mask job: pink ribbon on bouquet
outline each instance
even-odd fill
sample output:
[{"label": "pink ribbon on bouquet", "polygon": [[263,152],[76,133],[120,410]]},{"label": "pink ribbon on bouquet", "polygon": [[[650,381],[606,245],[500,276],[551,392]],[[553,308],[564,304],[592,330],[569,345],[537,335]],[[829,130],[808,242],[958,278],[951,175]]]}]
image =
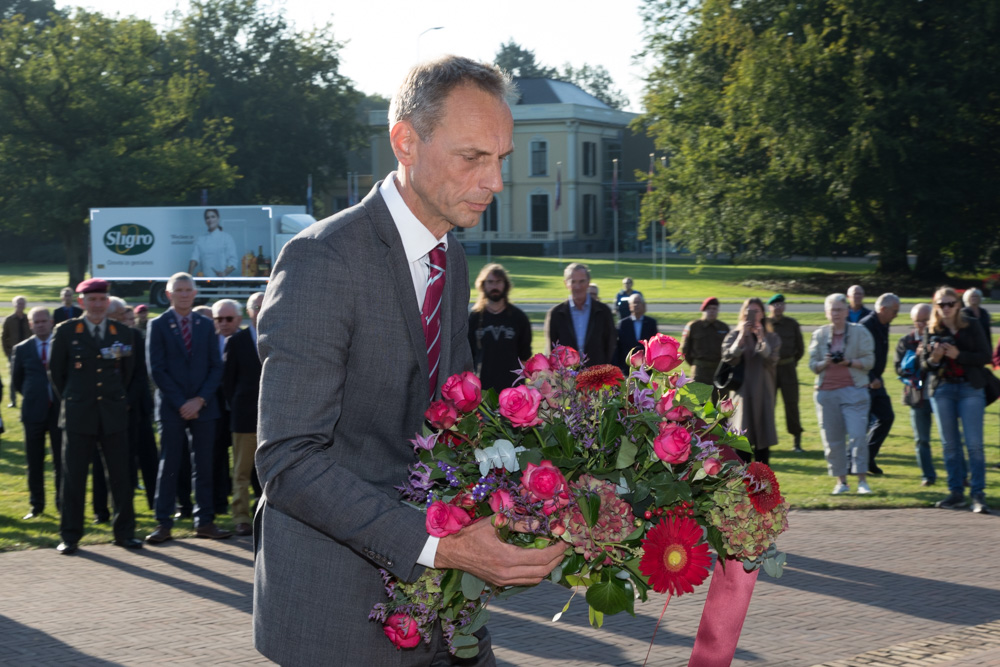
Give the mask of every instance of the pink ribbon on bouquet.
[{"label": "pink ribbon on bouquet", "polygon": [[716,563],[688,667],[728,667],[732,662],[758,574],[760,569],[749,572],[745,571],[740,561],[729,560],[724,570],[721,557]]}]

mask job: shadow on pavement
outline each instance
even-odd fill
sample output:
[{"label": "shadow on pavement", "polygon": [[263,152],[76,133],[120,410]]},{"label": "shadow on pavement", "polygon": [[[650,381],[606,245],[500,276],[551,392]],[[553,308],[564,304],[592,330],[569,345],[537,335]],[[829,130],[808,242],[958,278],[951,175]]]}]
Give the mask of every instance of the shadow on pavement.
[{"label": "shadow on pavement", "polygon": [[82,652],[49,634],[0,615],[0,664],[23,665],[60,663],[65,664],[83,664],[100,667],[118,667],[120,663],[99,659]]}]

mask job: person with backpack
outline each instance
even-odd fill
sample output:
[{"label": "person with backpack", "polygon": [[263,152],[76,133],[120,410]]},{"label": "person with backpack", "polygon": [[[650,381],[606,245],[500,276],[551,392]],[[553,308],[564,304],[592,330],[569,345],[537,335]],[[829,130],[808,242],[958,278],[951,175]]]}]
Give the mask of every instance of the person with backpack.
[{"label": "person with backpack", "polygon": [[909,313],[914,326],[914,330],[900,338],[895,349],[894,368],[903,386],[902,402],[910,408],[910,418],[915,440],[916,457],[922,471],[921,487],[933,486],[936,482],[937,475],[933,465],[933,458],[930,443],[930,431],[933,412],[926,393],[927,372],[920,367],[919,358],[922,352],[922,344],[932,310],[931,304],[922,303],[914,306]]}]

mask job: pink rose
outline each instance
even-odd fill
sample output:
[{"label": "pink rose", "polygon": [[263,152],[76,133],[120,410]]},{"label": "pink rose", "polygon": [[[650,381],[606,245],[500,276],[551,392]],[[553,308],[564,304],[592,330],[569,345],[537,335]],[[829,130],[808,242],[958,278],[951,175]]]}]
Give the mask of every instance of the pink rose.
[{"label": "pink rose", "polygon": [[668,372],[681,364],[681,357],[679,353],[680,344],[675,338],[658,332],[656,335],[647,340],[642,341],[645,352],[645,363],[660,372]]},{"label": "pink rose", "polygon": [[676,406],[667,412],[666,416],[668,420],[676,422],[682,422],[687,420],[693,416],[693,413],[687,408],[683,406]]},{"label": "pink rose", "polygon": [[691,434],[682,426],[668,422],[661,422],[659,426],[659,433],[654,440],[654,450],[658,458],[666,463],[675,464],[684,463],[689,458],[691,449]]},{"label": "pink rose", "polygon": [[434,428],[443,429],[448,429],[452,427],[458,419],[458,414],[454,406],[444,400],[432,402],[424,415]]},{"label": "pink rose", "polygon": [[488,500],[488,503],[492,511],[498,513],[502,511],[508,511],[514,508],[514,503],[512,498],[510,492],[504,489],[498,489],[492,493]]},{"label": "pink rose", "polygon": [[428,508],[425,523],[427,531],[430,535],[437,537],[444,537],[455,533],[471,523],[472,519],[464,509],[451,505],[439,500],[431,504]]},{"label": "pink rose", "polygon": [[420,642],[420,636],[418,631],[417,622],[411,616],[401,613],[397,613],[390,616],[386,621],[383,627],[384,633],[395,646],[399,649],[416,647]]},{"label": "pink rose", "polygon": [[569,504],[569,498],[566,481],[561,471],[549,461],[544,460],[538,465],[528,463],[522,476],[521,485],[533,501],[543,501],[543,513],[549,515]]},{"label": "pink rose", "polygon": [[525,377],[530,379],[537,373],[541,371],[547,371],[553,369],[547,356],[539,353],[528,359],[523,365],[523,372]]},{"label": "pink rose", "polygon": [[449,377],[442,387],[441,392],[442,398],[452,403],[460,412],[465,413],[471,412],[477,408],[481,401],[482,396],[480,379],[473,372],[463,372],[463,373]]},{"label": "pink rose", "polygon": [[654,406],[655,411],[662,416],[666,416],[668,412],[672,409],[674,400],[676,395],[676,391],[675,388],[663,393],[663,394]]},{"label": "pink rose", "polygon": [[514,426],[525,427],[533,427],[543,422],[537,415],[542,397],[541,393],[536,389],[522,385],[515,387],[503,389],[499,396],[499,410],[501,415],[509,419]]},{"label": "pink rose", "polygon": [[722,464],[717,458],[707,458],[703,463],[703,467],[707,475],[714,476],[720,472],[722,468]]},{"label": "pink rose", "polygon": [[720,413],[725,416],[730,416],[735,412],[735,408],[734,404],[732,400],[727,398],[722,400],[719,404],[717,408]]},{"label": "pink rose", "polygon": [[568,368],[576,365],[580,363],[580,355],[574,348],[565,346],[557,346],[551,351],[550,360],[553,368]]},{"label": "pink rose", "polygon": [[645,356],[643,350],[637,348],[630,354],[629,361],[630,365],[634,368],[641,368],[645,363]]}]

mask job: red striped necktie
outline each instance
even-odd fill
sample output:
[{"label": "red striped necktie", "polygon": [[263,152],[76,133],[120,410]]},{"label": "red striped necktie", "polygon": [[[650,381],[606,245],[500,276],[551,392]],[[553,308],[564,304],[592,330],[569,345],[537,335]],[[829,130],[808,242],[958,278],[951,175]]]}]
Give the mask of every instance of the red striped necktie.
[{"label": "red striped necktie", "polygon": [[429,395],[433,398],[436,386],[440,359],[441,333],[441,306],[445,280],[446,260],[446,254],[442,243],[429,252],[429,270],[428,281],[422,311],[422,321],[428,357],[429,379]]},{"label": "red striped necktie", "polygon": [[186,350],[190,355],[192,348],[192,335],[189,317],[181,317],[181,330]]}]

